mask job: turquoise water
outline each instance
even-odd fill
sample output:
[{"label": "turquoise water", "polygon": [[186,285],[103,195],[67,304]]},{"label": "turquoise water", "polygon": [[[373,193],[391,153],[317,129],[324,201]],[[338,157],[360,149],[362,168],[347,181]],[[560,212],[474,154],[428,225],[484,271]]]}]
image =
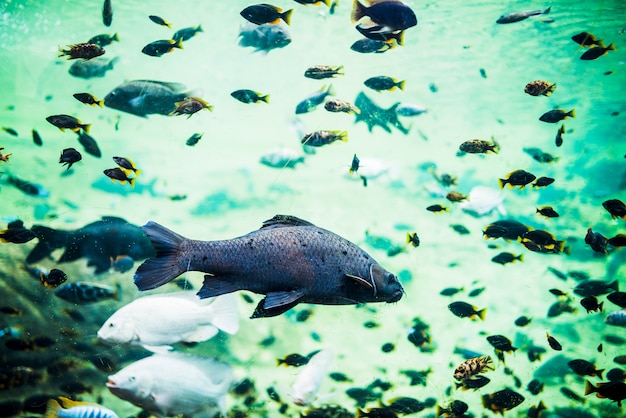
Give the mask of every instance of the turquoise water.
[{"label": "turquoise water", "polygon": [[[562,343],[564,356],[594,361],[600,369],[620,367],[611,360],[626,353],[623,345],[607,343],[606,335],[626,338],[625,328],[606,326],[603,317],[619,308],[606,300],[604,313],[586,314],[573,290],[576,280],[559,281],[548,269],[587,272],[592,279],[617,280],[623,288],[626,275],[624,249],[596,255],[583,241],[588,227],[609,237],[625,232],[623,219],[613,220],[600,204],[607,199],[626,200],[624,66],[626,7],[618,1],[532,3],[522,2],[409,2],[420,22],[405,32],[405,44],[381,54],[357,54],[348,47],[360,37],[349,20],[350,3],[342,0],[332,16],[326,6],[304,6],[284,0],[276,6],[295,9],[290,27],[291,44],[264,54],[236,45],[245,1],[115,2],[112,27],[102,25],[100,1],[2,1],[0,31],[0,125],[17,130],[17,138],[0,130],[0,144],[11,157],[0,169],[49,189],[49,197],[32,197],[7,184],[0,184],[0,215],[4,224],[16,218],[57,229],[74,230],[108,215],[121,217],[139,226],[153,219],[183,235],[203,240],[226,239],[250,232],[277,213],[292,214],[334,232],[361,246],[389,271],[403,274],[406,296],[396,304],[369,304],[366,308],[300,305],[294,310],[312,309],[312,317],[299,323],[291,313],[268,319],[248,319],[255,305],[240,299],[241,330],[234,336],[222,335],[184,351],[217,356],[233,365],[237,379],[247,377],[255,381],[259,400],[267,404],[249,412],[251,416],[279,416],[279,405],[268,399],[264,389],[272,385],[289,405],[287,417],[306,410],[290,403],[289,392],[298,369],[275,367],[275,358],[327,348],[336,353],[331,370],[345,373],[355,381],[343,384],[325,377],[315,404],[334,403],[356,410],[345,389],[366,386],[377,377],[394,385],[381,396],[385,402],[395,397],[435,398],[442,407],[454,399],[466,401],[475,417],[483,413],[480,396],[511,386],[527,399],[506,416],[522,416],[541,399],[551,409],[580,405],[558,392],[563,385],[582,395],[585,381],[570,373],[535,397],[524,389],[541,363],[528,361],[522,347],[505,362],[524,385],[518,390],[500,362],[487,375],[493,382],[478,391],[445,391],[454,381],[451,373],[464,358],[452,352],[456,346],[494,356],[485,336],[502,333],[519,345],[532,343],[546,348],[543,363],[557,355],[546,345],[546,330]],[[122,299],[77,307],[59,299],[21,269],[22,263],[33,244],[1,244],[2,305],[20,308],[22,316],[0,315],[0,327],[19,326],[30,336],[48,335],[56,341],[50,349],[21,352],[0,348],[6,362],[42,370],[57,357],[80,358],[80,369],[67,372],[90,386],[93,392],[79,395],[82,400],[99,400],[122,416],[137,415],[139,409],[112,396],[105,386],[108,373],[96,371],[81,344],[94,344],[96,331],[115,310],[142,295],[132,283],[133,271],[95,275],[84,259],[63,265],[44,259],[42,266],[62,268],[72,280],[123,286]],[[504,216],[496,213],[475,218],[444,198],[428,167],[459,177],[456,190],[467,195],[475,185],[498,189],[497,179],[518,168],[557,180],[545,189],[503,190],[505,216],[566,239],[572,255],[534,253],[513,242],[483,240],[481,229]],[[84,106],[71,95],[87,91],[101,99],[122,82],[140,79],[179,82],[215,107],[213,113],[203,110],[190,118],[155,115],[143,119],[114,109]],[[345,74],[331,80],[337,98],[353,102],[361,91],[385,109],[398,102],[422,104],[428,111],[414,118],[400,118],[410,132],[369,130],[352,115],[330,113],[322,109],[296,117],[294,110],[299,101],[329,82],[303,78],[304,69],[316,64],[343,65]],[[121,41],[107,47],[104,57],[120,59],[104,78],[80,79],[67,74],[72,61],[57,57],[57,47],[82,42],[99,33],[118,33]],[[90,132],[102,151],[102,159],[87,155],[68,172],[58,164],[59,152],[70,146],[82,151],[72,132],[61,132],[44,119],[53,114],[70,114],[92,125]],[[148,42],[172,36],[174,30],[201,24],[204,31],[173,52],[156,59],[139,52]],[[103,174],[115,155],[130,157],[143,171],[134,186],[111,183]],[[302,134],[321,129],[348,130],[350,141],[333,143],[305,156],[299,142]],[[584,50],[569,38],[587,30],[617,48],[593,62],[578,59]],[[271,168],[258,163],[262,155],[276,147],[289,147],[306,159],[294,169]],[[23,399],[34,394],[63,395],[53,378],[41,383],[0,391],[2,400]],[[558,125],[539,122],[540,114],[557,107],[576,110],[576,118],[566,120],[563,147],[553,145]],[[416,316],[429,324],[434,350],[424,354],[406,339]],[[471,138],[493,139],[501,145],[499,154],[457,156],[459,144]],[[546,310],[556,299],[547,289],[558,288],[570,294],[578,311],[547,319]],[[484,322],[454,317],[446,306],[458,299],[488,310]],[[407,81],[404,90],[376,93],[363,85],[363,80],[380,74]],[[508,25],[494,24],[500,14],[552,5],[551,13]],[[118,360],[118,369],[147,353],[142,350],[96,345],[96,350]],[[551,97],[532,97],[524,93],[525,84],[538,78],[558,84]],[[242,87],[270,95],[270,104],[242,104],[229,95]],[[427,386],[411,386],[402,369],[430,370]],[[589,395],[584,406],[597,416],[606,416],[610,401]],[[540,164],[522,150],[533,146],[559,157],[553,164]],[[354,154],[360,157],[369,185],[346,175]],[[524,255],[524,261],[502,266],[489,261],[502,250]],[[373,244],[371,236],[386,237],[404,250],[395,257]],[[554,220],[538,217],[534,211],[541,205],[551,205],[562,215]],[[422,243],[417,249],[404,245],[406,232],[417,232]],[[173,23],[173,30],[158,26],[147,18],[154,13]],[[88,319],[78,323],[62,312],[67,308],[76,308]],[[433,214],[424,208],[437,202],[450,207],[449,213]],[[463,287],[465,291],[451,298],[438,295],[444,287]],[[527,328],[516,328],[512,322],[522,314],[534,318]],[[43,136],[43,147],[34,146],[30,132],[34,128]],[[184,143],[195,131],[205,134],[192,148]],[[462,223],[471,233],[459,236],[449,225]],[[185,274],[197,290],[202,274]],[[388,171],[378,178],[367,173],[381,165]],[[485,286],[479,297],[468,297],[469,290]],[[228,406],[241,405],[242,400],[229,394]],[[276,337],[272,346],[259,345],[268,335]],[[382,344],[394,343],[393,352],[381,352]],[[380,324],[379,328],[364,328],[367,320]]]}]

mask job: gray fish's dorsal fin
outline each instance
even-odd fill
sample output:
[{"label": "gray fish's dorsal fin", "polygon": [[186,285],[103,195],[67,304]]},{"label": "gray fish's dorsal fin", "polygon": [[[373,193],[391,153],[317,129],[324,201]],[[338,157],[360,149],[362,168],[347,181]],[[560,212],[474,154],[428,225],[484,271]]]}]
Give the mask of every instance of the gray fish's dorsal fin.
[{"label": "gray fish's dorsal fin", "polygon": [[113,216],[102,216],[101,220],[104,222],[111,223],[122,223],[124,224],[129,223],[124,219],[119,217]]},{"label": "gray fish's dorsal fin", "polygon": [[147,83],[158,84],[171,90],[174,92],[179,93],[177,92],[182,92],[187,88],[184,84],[176,82],[168,82],[152,80],[133,80],[133,82],[143,82]]},{"label": "gray fish's dorsal fin", "polygon": [[315,226],[315,225],[307,221],[291,215],[285,215],[277,214],[272,218],[263,222],[261,229],[266,228],[288,227],[305,226]]},{"label": "gray fish's dorsal fin", "polygon": [[346,277],[352,280],[358,284],[367,288],[369,288],[373,289],[375,287],[369,281],[360,277],[352,275],[346,273],[345,276]]}]

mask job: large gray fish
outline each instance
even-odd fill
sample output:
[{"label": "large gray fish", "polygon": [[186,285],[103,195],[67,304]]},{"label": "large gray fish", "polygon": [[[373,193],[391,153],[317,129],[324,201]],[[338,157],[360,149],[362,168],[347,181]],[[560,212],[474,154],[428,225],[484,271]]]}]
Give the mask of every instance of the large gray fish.
[{"label": "large gray fish", "polygon": [[134,80],[120,85],[111,91],[104,99],[104,104],[108,107],[139,116],[146,117],[150,114],[155,114],[168,115],[176,109],[176,102],[182,101],[186,97],[192,93],[184,92],[185,86],[179,83],[175,83],[147,80]]},{"label": "large gray fish", "polygon": [[119,256],[128,256],[135,260],[140,260],[154,256],[154,252],[149,241],[138,226],[129,223],[121,218],[104,216],[101,220],[94,222],[74,231],[67,231],[57,230],[41,225],[34,225],[31,229],[38,239],[38,243],[25,260],[27,264],[35,263],[46,257],[50,257],[51,253],[56,249],[65,248],[65,251],[57,262],[69,262],[84,257],[88,259],[88,266],[94,266],[96,275],[109,270],[113,261]]},{"label": "large gray fish", "polygon": [[141,290],[154,289],[172,280],[187,271],[201,271],[206,273],[203,286],[197,294],[202,298],[213,297],[241,290],[267,295],[258,305],[251,318],[278,316],[300,303],[309,303],[331,305],[343,305],[370,302],[396,302],[402,297],[404,290],[397,277],[384,269],[369,255],[353,243],[333,233],[293,216],[277,215],[265,222],[260,229],[230,240],[210,241],[200,241],[187,239],[154,222],[149,222],[142,228],[156,249],[156,257],[145,261],[137,270],[134,277],[135,284]]},{"label": "large gray fish", "polygon": [[113,69],[115,64],[120,59],[117,57],[110,59],[102,57],[97,57],[90,60],[79,60],[74,62],[68,71],[70,75],[80,78],[87,79],[105,76],[106,72]]},{"label": "large gray fish", "polygon": [[291,43],[291,38],[286,25],[284,23],[274,24],[267,23],[267,24],[258,25],[248,22],[244,23],[246,24],[241,25],[238,44],[243,47],[251,47],[255,48],[255,52],[260,51],[266,54],[271,50],[284,47]]},{"label": "large gray fish", "polygon": [[552,7],[549,7],[544,10],[531,10],[519,12],[516,12],[500,16],[497,20],[496,23],[500,24],[504,24],[513,23],[527,19],[528,17],[540,15],[549,13]]}]

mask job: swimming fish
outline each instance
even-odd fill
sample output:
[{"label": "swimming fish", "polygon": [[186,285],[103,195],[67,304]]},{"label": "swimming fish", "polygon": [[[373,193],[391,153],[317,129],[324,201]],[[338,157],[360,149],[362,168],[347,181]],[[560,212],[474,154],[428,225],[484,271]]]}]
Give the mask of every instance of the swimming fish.
[{"label": "swimming fish", "polygon": [[71,282],[59,287],[55,291],[55,295],[69,302],[81,305],[94,303],[109,299],[119,300],[119,288],[94,283],[82,282]]},{"label": "swimming fish", "polygon": [[28,195],[40,197],[48,197],[50,194],[49,190],[48,190],[41,185],[24,179],[8,173],[3,173],[5,174],[0,174],[0,182],[6,183],[11,185],[15,187],[19,190]]},{"label": "swimming fish", "polygon": [[569,117],[575,118],[576,117],[573,109],[567,112],[563,110],[559,109],[556,109],[546,112],[540,116],[539,120],[544,122],[551,123],[556,123]]},{"label": "swimming fish", "polygon": [[351,114],[357,113],[356,114],[360,113],[360,109],[353,105],[348,102],[338,99],[333,98],[326,101],[324,107],[327,111],[334,112],[341,112]]},{"label": "swimming fish", "polygon": [[109,45],[113,43],[114,42],[118,42],[120,41],[119,37],[117,33],[112,34],[114,35],[104,34],[96,35],[88,40],[87,43],[95,44],[101,47],[104,47]]},{"label": "swimming fish", "polygon": [[127,173],[119,167],[109,169],[105,169],[103,172],[106,176],[110,178],[112,182],[118,181],[122,184],[124,184],[128,181],[132,188],[133,187],[137,177],[129,177]]},{"label": "swimming fish", "polygon": [[365,6],[358,0],[354,0],[351,15],[351,20],[353,24],[365,17],[367,17],[376,24],[385,27],[389,28],[389,30],[404,30],[417,25],[417,19],[415,14],[410,7],[401,1],[391,0],[378,0],[370,1],[370,7]]},{"label": "swimming fish", "polygon": [[308,405],[314,401],[321,385],[332,363],[334,355],[332,351],[328,349],[324,349],[314,355],[307,365],[302,368],[296,378],[291,389],[291,396],[295,404],[299,406],[304,406]]},{"label": "swimming fish", "polygon": [[143,47],[141,52],[149,56],[160,57],[167,53],[172,52],[175,48],[180,49],[184,49],[182,42],[182,39],[178,39],[178,41],[167,39],[164,40],[160,40],[154,41],[148,44]]},{"label": "swimming fish", "polygon": [[277,366],[284,365],[286,366],[297,367],[303,366],[309,363],[309,361],[321,350],[317,350],[312,352],[305,356],[301,355],[297,353],[290,354],[284,357],[277,360]]},{"label": "swimming fish", "polygon": [[591,48],[581,55],[580,60],[594,60],[608,53],[608,51],[612,51],[617,50],[612,42],[608,47],[598,46]]},{"label": "swimming fish", "polygon": [[96,141],[94,137],[88,135],[85,131],[81,130],[77,132],[78,137],[78,141],[82,146],[85,152],[97,158],[100,158],[102,154]]},{"label": "swimming fish", "polygon": [[501,189],[508,184],[512,188],[518,186],[520,190],[535,180],[536,176],[524,170],[519,169],[507,174],[506,179],[498,179],[499,184]]},{"label": "swimming fish", "polygon": [[328,87],[324,86],[318,91],[314,92],[307,96],[307,97],[297,104],[295,111],[296,114],[301,114],[310,112],[316,109],[318,105],[322,104],[327,97],[335,94],[332,84],[329,84]]},{"label": "swimming fish", "polygon": [[104,77],[107,72],[113,69],[115,64],[120,60],[116,57],[109,59],[102,57],[98,57],[87,61],[75,61],[68,70],[69,74],[75,77],[86,79]]},{"label": "swimming fish", "polygon": [[301,144],[314,147],[319,147],[330,144],[336,141],[348,142],[348,132],[346,131],[335,130],[331,131],[327,130],[321,130],[306,134],[301,140]]},{"label": "swimming fish", "polygon": [[610,199],[603,202],[602,203],[603,208],[607,210],[611,216],[613,220],[620,218],[626,220],[626,204],[618,199]]},{"label": "swimming fish", "polygon": [[58,128],[62,131],[65,131],[65,129],[69,129],[75,132],[77,132],[82,129],[84,132],[89,133],[89,131],[91,124],[82,124],[82,122],[73,116],[61,114],[59,115],[54,115],[46,117],[47,121]]},{"label": "swimming fish", "polygon": [[555,138],[555,144],[558,148],[559,147],[563,144],[563,134],[565,133],[565,129],[564,124],[561,124],[560,128],[557,130],[557,134]]},{"label": "swimming fish", "polygon": [[373,127],[378,126],[387,132],[391,133],[390,125],[396,128],[405,135],[409,133],[409,128],[406,128],[398,119],[396,110],[401,103],[397,103],[386,109],[384,109],[375,104],[369,97],[362,92],[357,95],[354,105],[362,111],[356,114],[355,124],[361,121],[366,123],[370,132],[372,132]]},{"label": "swimming fish", "polygon": [[72,148],[67,148],[62,151],[59,161],[62,165],[66,165],[68,167],[65,169],[69,170],[73,164],[81,160],[83,156],[76,149]]},{"label": "swimming fish", "polygon": [[498,154],[499,146],[493,138],[491,143],[485,140],[477,139],[470,139],[460,144],[459,149],[464,152],[469,153],[475,154],[480,153],[486,154],[492,152]]},{"label": "swimming fish", "polygon": [[146,117],[150,114],[155,114],[168,115],[177,108],[175,103],[183,100],[189,95],[185,91],[185,86],[179,83],[175,83],[147,80],[134,80],[122,84],[118,86],[105,96],[104,101],[105,106],[142,117]]},{"label": "swimming fish", "polygon": [[113,13],[111,0],[104,0],[103,6],[102,13],[103,24],[108,27],[111,25],[112,21]]},{"label": "swimming fish", "polygon": [[204,285],[198,293],[201,298],[212,297],[245,289],[266,296],[258,305],[253,318],[279,315],[300,303],[311,303],[335,305],[353,304],[369,302],[395,302],[401,299],[404,291],[396,276],[388,272],[359,247],[333,233],[294,216],[278,215],[265,222],[260,229],[243,236],[229,240],[215,241],[201,241],[189,240],[152,221],[142,228],[157,250],[157,256],[145,262],[137,269],[134,279],[136,286],[141,290],[153,289],[167,283],[186,271],[190,270],[208,273],[205,277]]},{"label": "swimming fish", "polygon": [[603,45],[602,40],[597,39],[594,35],[588,32],[582,32],[572,36],[571,39],[578,44],[584,47],[588,47],[597,46],[602,47]]},{"label": "swimming fish", "polygon": [[234,90],[230,95],[234,98],[243,103],[255,103],[262,102],[269,103],[269,95],[263,95],[260,93],[247,89]]},{"label": "swimming fish", "polygon": [[194,133],[186,140],[185,144],[188,146],[194,146],[199,142],[203,135],[203,133]]},{"label": "swimming fish", "polygon": [[0,231],[0,242],[7,243],[13,243],[20,244],[25,243],[30,241],[36,237],[35,233],[28,229],[24,227],[23,221],[17,219],[7,224],[7,229]]},{"label": "swimming fish", "polygon": [[110,269],[110,259],[122,255],[129,255],[135,260],[140,260],[153,255],[154,251],[149,241],[140,228],[118,217],[105,217],[100,220],[73,231],[57,230],[40,225],[34,225],[31,229],[35,234],[39,241],[35,247],[26,258],[26,264],[32,264],[51,256],[52,252],[57,249],[65,248],[65,251],[56,262],[60,263],[73,261],[83,257],[87,258],[87,265],[96,267],[95,273],[100,274]]},{"label": "swimming fish", "polygon": [[59,53],[58,57],[68,56],[67,60],[77,59],[81,59],[88,60],[102,55],[106,52],[103,48],[98,45],[89,43],[80,43],[78,44],[68,45],[68,49],[64,49],[59,46]]},{"label": "swimming fish", "polygon": [[599,382],[595,386],[586,379],[585,396],[590,394],[595,393],[598,398],[607,398],[613,401],[617,402],[618,407],[621,407],[621,403],[626,397],[626,383],[620,381],[614,382]]},{"label": "swimming fish", "polygon": [[502,252],[492,258],[491,261],[503,265],[505,265],[509,263],[513,263],[518,260],[521,262],[523,261],[523,254],[517,255],[517,256],[509,252]]},{"label": "swimming fish", "polygon": [[111,410],[101,405],[95,403],[76,401],[59,395],[58,397],[50,399],[47,403],[45,414],[45,418],[83,418],[87,417],[92,418],[118,418],[117,414]]},{"label": "swimming fish", "polygon": [[136,177],[137,176],[143,171],[138,169],[137,168],[135,164],[131,159],[123,157],[115,156],[112,157],[113,160],[117,165],[128,173],[134,173]]},{"label": "swimming fish", "polygon": [[482,400],[483,406],[497,414],[500,413],[504,416],[504,412],[512,409],[521,404],[525,399],[522,395],[508,388],[489,394],[483,395]]},{"label": "swimming fish", "polygon": [[196,27],[190,27],[181,29],[174,33],[173,37],[172,35],[172,39],[176,42],[180,41],[178,40],[186,41],[190,39],[195,36],[198,32],[204,32],[200,24]]},{"label": "swimming fish", "polygon": [[344,67],[342,65],[333,67],[334,66],[322,65],[316,65],[306,69],[304,73],[305,77],[313,79],[320,79],[333,78],[337,75],[345,75],[342,71]]},{"label": "swimming fish", "polygon": [[559,214],[550,206],[544,206],[536,209],[536,213],[537,213],[548,218],[554,218],[559,217]]},{"label": "swimming fish", "polygon": [[104,102],[103,100],[100,100],[96,98],[96,97],[89,93],[77,93],[72,96],[82,103],[93,106],[97,106],[102,107]]},{"label": "swimming fish", "polygon": [[277,24],[282,19],[288,26],[290,23],[290,19],[294,9],[290,9],[284,12],[281,8],[268,4],[255,4],[257,5],[252,5],[245,8],[240,12],[240,15],[250,22],[258,25],[267,24]]},{"label": "swimming fish", "polygon": [[[32,132],[33,142],[38,146],[42,146],[43,144],[42,138],[41,137],[37,130],[33,129]],[[1,148],[0,150],[1,152]]]},{"label": "swimming fish", "polygon": [[368,38],[364,38],[354,42],[350,47],[350,49],[356,52],[361,53],[383,53],[395,47],[395,42],[387,42],[380,40],[373,40]]},{"label": "swimming fish", "polygon": [[0,162],[9,162],[9,158],[10,158],[12,154],[4,154],[3,155],[2,150],[6,149],[4,147],[0,147]]},{"label": "swimming fish", "polygon": [[202,109],[206,109],[212,112],[214,107],[204,100],[198,97],[192,96],[186,96],[183,100],[174,103],[176,107],[169,115],[181,115],[186,114],[188,119],[194,114]]},{"label": "swimming fish", "polygon": [[544,10],[531,10],[519,12],[516,12],[500,16],[495,23],[501,24],[505,24],[518,22],[526,19],[532,16],[536,16],[549,13],[552,7],[549,7]]},{"label": "swimming fish", "polygon": [[544,80],[536,80],[526,84],[524,91],[528,94],[532,96],[541,96],[539,95],[549,96],[553,93],[556,88],[556,83],[552,83]]},{"label": "swimming fish", "polygon": [[240,28],[238,45],[242,47],[251,47],[255,48],[255,52],[260,52],[265,54],[274,49],[282,48],[290,44],[292,40],[287,25],[281,23],[277,25],[269,24],[257,25],[246,21]]},{"label": "swimming fish", "polygon": [[148,16],[151,21],[161,26],[166,26],[164,27],[170,28],[172,27],[171,23],[168,22],[162,18],[158,16],[154,15],[150,15]]},{"label": "swimming fish", "polygon": [[97,333],[98,339],[108,344],[129,344],[135,346],[141,346],[153,352],[160,352],[172,349],[171,345],[181,342],[199,342],[211,339],[221,330],[230,334],[236,334],[239,328],[239,319],[237,307],[237,300],[234,295],[223,295],[213,299],[200,300],[192,291],[150,295],[139,298],[120,308],[106,320]]},{"label": "swimming fish", "polygon": [[404,90],[405,80],[399,81],[391,77],[385,76],[375,76],[377,77],[372,77],[365,80],[364,83],[365,86],[370,88],[379,92],[383,90],[387,90],[392,91],[399,87],[400,90]]},{"label": "swimming fish", "polygon": [[180,415],[191,416],[201,414],[212,416],[219,414],[226,415],[226,403],[225,396],[233,380],[231,367],[226,363],[213,358],[208,358],[182,353],[169,353],[165,354],[156,354],[131,363],[118,372],[109,376],[106,385],[112,394],[139,407],[153,415],[172,416]]},{"label": "swimming fish", "polygon": [[490,356],[479,356],[481,357],[476,357],[465,360],[465,361],[457,366],[454,372],[454,378],[459,381],[469,379],[473,377],[478,374],[484,373],[489,370],[495,370],[492,360]]},{"label": "swimming fish", "polygon": [[479,310],[474,306],[468,303],[461,301],[457,301],[449,304],[448,309],[456,316],[461,318],[468,317],[473,320],[477,318],[484,320],[486,312],[486,308]]}]

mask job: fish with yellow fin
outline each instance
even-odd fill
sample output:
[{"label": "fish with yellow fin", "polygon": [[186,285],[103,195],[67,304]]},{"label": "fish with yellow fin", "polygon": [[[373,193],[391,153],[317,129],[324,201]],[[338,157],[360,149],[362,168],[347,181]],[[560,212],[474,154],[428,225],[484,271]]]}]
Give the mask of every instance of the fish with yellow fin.
[{"label": "fish with yellow fin", "polygon": [[67,418],[82,418],[86,417],[95,418],[118,418],[118,416],[115,412],[96,403],[76,401],[60,396],[48,400],[45,418],[56,418],[60,417]]}]

